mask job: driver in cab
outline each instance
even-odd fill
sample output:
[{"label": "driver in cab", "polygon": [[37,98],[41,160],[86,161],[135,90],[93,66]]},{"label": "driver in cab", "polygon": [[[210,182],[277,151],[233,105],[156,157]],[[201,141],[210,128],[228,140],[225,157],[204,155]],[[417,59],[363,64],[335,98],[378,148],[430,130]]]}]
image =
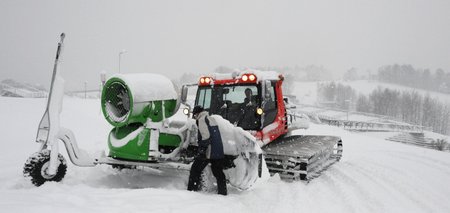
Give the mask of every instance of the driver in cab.
[{"label": "driver in cab", "polygon": [[245,91],[245,96],[246,96],[244,100],[244,107],[252,106],[256,106],[255,99],[253,96],[252,91],[250,88],[247,88]]},{"label": "driver in cab", "polygon": [[257,104],[256,99],[253,95],[252,89],[248,88],[244,90],[245,96],[244,101],[242,104],[242,109],[241,107],[242,115],[238,123],[239,125],[245,129],[251,129],[257,124],[255,115],[256,111]]}]

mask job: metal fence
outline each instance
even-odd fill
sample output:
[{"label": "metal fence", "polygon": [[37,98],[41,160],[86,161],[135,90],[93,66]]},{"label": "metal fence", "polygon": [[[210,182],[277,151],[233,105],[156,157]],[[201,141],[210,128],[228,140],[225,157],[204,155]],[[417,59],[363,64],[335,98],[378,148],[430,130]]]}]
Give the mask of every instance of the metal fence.
[{"label": "metal fence", "polygon": [[[319,106],[306,105],[300,104],[302,105],[296,105],[297,111],[298,113],[302,113],[307,115],[314,121],[334,126],[341,127],[348,130],[355,131],[387,131],[396,132],[419,133],[423,133],[424,130],[428,130],[428,128],[418,125],[413,125],[398,121],[386,116],[379,115],[367,113],[351,112],[351,116],[352,115],[366,116],[368,119],[368,121],[342,119],[327,115],[324,115],[325,112],[333,112],[350,113],[344,110],[328,108],[318,107]],[[311,107],[317,109],[317,110],[313,112],[309,111],[301,110],[306,107]]]}]

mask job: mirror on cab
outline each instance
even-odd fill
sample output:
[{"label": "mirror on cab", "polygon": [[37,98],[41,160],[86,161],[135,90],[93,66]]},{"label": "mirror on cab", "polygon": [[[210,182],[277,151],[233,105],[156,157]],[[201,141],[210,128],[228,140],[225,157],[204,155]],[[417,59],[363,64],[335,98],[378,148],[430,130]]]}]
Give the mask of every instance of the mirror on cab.
[{"label": "mirror on cab", "polygon": [[270,89],[271,91],[271,81],[269,80],[265,80],[264,83],[264,97],[266,100],[271,98]]},{"label": "mirror on cab", "polygon": [[181,91],[181,98],[180,96],[181,103],[185,104],[187,102],[188,88],[186,85],[183,85]]}]

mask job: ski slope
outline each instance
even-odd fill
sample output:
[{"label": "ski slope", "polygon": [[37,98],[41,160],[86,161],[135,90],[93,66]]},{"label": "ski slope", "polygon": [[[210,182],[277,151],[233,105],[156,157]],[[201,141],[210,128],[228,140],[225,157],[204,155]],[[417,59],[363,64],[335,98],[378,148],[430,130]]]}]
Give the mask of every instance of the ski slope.
[{"label": "ski slope", "polygon": [[[34,141],[37,127],[44,109],[45,99],[0,98],[0,116],[3,120],[0,125],[0,144],[4,151],[0,156],[0,212],[94,212],[98,213],[105,212],[228,212],[400,212],[450,212],[450,153],[432,150],[386,141],[375,135],[351,133],[335,127],[312,124],[310,129],[297,131],[296,134],[325,134],[341,136],[344,142],[344,152],[342,160],[331,167],[320,176],[309,183],[299,182],[286,183],[275,176],[247,191],[240,191],[229,187],[229,196],[223,197],[210,192],[199,193],[186,191],[187,174],[170,171],[157,171],[146,169],[117,171],[105,165],[89,168],[77,167],[70,163],[64,150],[62,149],[68,163],[68,171],[64,180],[59,183],[47,183],[38,188],[34,186],[22,176],[23,165],[28,157],[40,147]],[[91,154],[97,154],[107,149],[106,138],[111,128],[101,114],[99,99],[65,98],[61,120],[61,125],[73,130],[80,146]]]},{"label": "ski slope", "polygon": [[[404,86],[386,83],[376,81],[362,80],[358,80],[354,81],[334,81],[337,83],[352,87],[358,94],[367,95],[371,93],[379,87],[383,89],[387,88],[392,90],[396,90],[401,92],[406,91],[414,91],[423,96],[430,95],[431,98],[435,98],[445,103],[450,103],[450,95],[448,94],[425,90],[421,89],[417,89]],[[315,105],[317,100],[317,83],[325,83],[323,82],[310,82],[295,82],[293,85],[295,93],[297,100],[301,100],[302,104],[310,104]],[[331,81],[326,81],[327,82]]]},{"label": "ski slope", "polygon": [[423,96],[429,95],[431,98],[435,98],[445,103],[450,103],[450,95],[448,94],[433,91],[429,91],[424,89],[418,89],[400,85],[381,82],[377,81],[363,80],[358,80],[354,81],[338,81],[338,83],[340,83],[344,85],[350,86],[358,92],[364,95],[368,95],[373,91],[380,87],[383,89],[387,88],[392,90],[396,90],[402,92],[407,92],[414,91]]}]

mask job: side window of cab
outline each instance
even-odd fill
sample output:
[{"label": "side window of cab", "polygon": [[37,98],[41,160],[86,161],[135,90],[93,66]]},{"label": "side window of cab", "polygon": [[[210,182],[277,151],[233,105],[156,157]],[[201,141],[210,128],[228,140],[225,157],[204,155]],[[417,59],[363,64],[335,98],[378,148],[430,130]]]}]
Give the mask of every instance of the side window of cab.
[{"label": "side window of cab", "polygon": [[265,97],[263,102],[262,107],[264,111],[264,120],[263,127],[265,127],[270,124],[273,123],[276,117],[277,113],[276,93],[275,92],[276,85],[276,81],[271,81],[269,85],[266,88],[266,97]]},{"label": "side window of cab", "polygon": [[197,97],[197,102],[195,103],[196,107],[197,105],[202,106],[205,110],[209,111],[211,106],[211,88],[202,88],[197,91],[198,92]]}]

